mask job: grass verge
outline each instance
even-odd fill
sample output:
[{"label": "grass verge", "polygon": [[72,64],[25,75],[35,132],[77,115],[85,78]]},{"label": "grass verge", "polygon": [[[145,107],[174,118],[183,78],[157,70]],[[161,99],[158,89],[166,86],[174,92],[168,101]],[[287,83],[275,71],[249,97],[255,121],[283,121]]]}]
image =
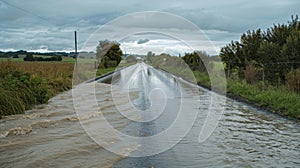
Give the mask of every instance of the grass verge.
[{"label": "grass verge", "polygon": [[244,101],[254,105],[268,110],[274,113],[276,113],[286,117],[300,121],[300,95],[296,93],[290,91],[284,86],[280,87],[268,86],[264,86],[260,83],[254,84],[249,84],[244,81],[228,80],[227,95]]},{"label": "grass verge", "polygon": [[[246,81],[227,79],[227,87],[226,94],[227,96],[253,105],[259,107],[288,118],[293,119],[300,121],[300,95],[296,93],[289,91],[286,86],[276,87],[269,85],[264,85],[263,83],[249,84]],[[194,71],[195,77],[197,81],[197,84],[209,89],[211,88],[211,83],[208,74],[204,72]]]},{"label": "grass verge", "polygon": [[6,61],[4,62],[0,62],[0,116],[16,114],[21,114],[25,112],[25,110],[31,109],[34,105],[39,104],[46,103],[50,98],[54,96],[60,92],[68,90],[72,87],[72,75],[74,64],[68,63],[52,62],[54,63],[28,62],[16,62]]}]

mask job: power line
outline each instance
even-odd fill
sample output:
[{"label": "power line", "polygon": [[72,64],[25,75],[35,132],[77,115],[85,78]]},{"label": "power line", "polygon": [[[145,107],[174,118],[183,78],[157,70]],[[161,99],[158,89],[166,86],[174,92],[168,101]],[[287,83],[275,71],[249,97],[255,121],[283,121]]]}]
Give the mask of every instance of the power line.
[{"label": "power line", "polygon": [[49,20],[45,18],[44,18],[41,16],[37,14],[25,9],[13,4],[8,2],[4,0],[0,0],[2,2],[7,5],[19,10],[30,15],[35,16],[35,17],[41,19],[39,20],[44,20],[42,21],[52,24],[54,23],[49,22]]}]

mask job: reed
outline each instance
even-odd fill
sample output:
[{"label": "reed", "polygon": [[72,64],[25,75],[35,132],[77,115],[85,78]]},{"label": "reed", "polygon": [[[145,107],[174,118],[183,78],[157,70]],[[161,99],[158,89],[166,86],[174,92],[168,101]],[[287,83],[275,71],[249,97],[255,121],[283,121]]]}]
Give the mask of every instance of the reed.
[{"label": "reed", "polygon": [[74,64],[70,63],[66,63],[54,62],[50,63],[34,62],[18,62],[4,61],[0,63],[0,116],[6,115],[19,114],[23,113],[27,110],[32,108],[36,104],[46,103],[49,99],[49,98],[54,96],[58,93],[70,89],[72,86],[72,76]]}]

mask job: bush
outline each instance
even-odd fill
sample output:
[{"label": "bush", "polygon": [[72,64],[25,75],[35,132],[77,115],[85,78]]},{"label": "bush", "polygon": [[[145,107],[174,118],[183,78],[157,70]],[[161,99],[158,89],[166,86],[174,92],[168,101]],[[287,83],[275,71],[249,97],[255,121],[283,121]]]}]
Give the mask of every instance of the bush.
[{"label": "bush", "polygon": [[27,54],[25,58],[24,56],[24,61],[34,61],[34,58],[32,54]]},{"label": "bush", "polygon": [[287,78],[287,82],[288,88],[290,91],[294,91],[295,92],[300,93],[300,68],[296,69],[297,70],[293,69],[288,73]]},{"label": "bush", "polygon": [[32,54],[27,54],[25,58],[24,56],[24,61],[62,61],[62,57],[60,56],[45,57],[33,57]]},{"label": "bush", "polygon": [[250,64],[248,65],[247,65],[244,71],[245,81],[246,79],[247,83],[253,84],[253,83],[257,82],[258,78],[258,71],[256,67],[254,65]]}]

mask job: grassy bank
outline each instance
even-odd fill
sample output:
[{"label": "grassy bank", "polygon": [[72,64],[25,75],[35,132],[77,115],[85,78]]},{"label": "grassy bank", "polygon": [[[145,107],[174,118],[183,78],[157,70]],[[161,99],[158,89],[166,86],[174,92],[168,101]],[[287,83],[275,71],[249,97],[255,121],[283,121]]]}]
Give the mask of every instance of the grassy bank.
[{"label": "grassy bank", "polygon": [[72,76],[74,64],[70,63],[52,62],[53,63],[30,62],[17,62],[5,61],[0,63],[0,116],[16,114],[20,114],[25,112],[25,110],[31,109],[34,105],[39,104],[45,103],[52,97],[58,93],[70,89],[72,86]]},{"label": "grassy bank", "polygon": [[[300,120],[300,95],[296,93],[289,91],[286,86],[276,87],[270,85],[262,84],[264,83],[249,84],[243,80],[234,79],[227,79],[227,96],[256,106],[281,115],[285,117],[293,119]],[[210,83],[210,79],[207,73],[197,71],[193,71],[198,84],[202,86],[210,89],[211,85]]]},{"label": "grassy bank", "polygon": [[296,93],[289,91],[286,86],[276,87],[268,85],[268,86],[264,85],[261,83],[249,84],[244,81],[228,80],[227,95],[240,99],[242,99],[247,102],[266,109],[273,112],[289,118],[295,119],[299,121],[300,119],[300,95]]}]

